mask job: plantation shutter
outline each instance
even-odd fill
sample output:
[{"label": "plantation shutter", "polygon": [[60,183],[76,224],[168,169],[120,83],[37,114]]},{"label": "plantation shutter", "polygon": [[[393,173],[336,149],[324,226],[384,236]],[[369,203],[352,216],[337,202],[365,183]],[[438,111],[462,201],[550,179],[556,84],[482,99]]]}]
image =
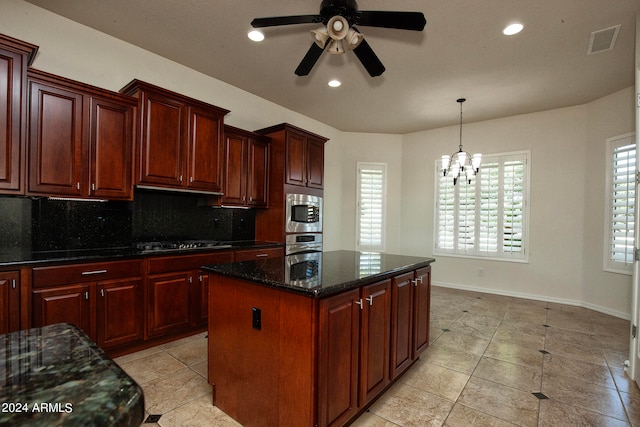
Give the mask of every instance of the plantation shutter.
[{"label": "plantation shutter", "polygon": [[611,143],[612,155],[610,159],[610,179],[609,192],[610,196],[609,203],[609,267],[630,269],[633,262],[634,235],[635,183],[636,159],[636,149],[633,136],[616,140]]},{"label": "plantation shutter", "polygon": [[382,164],[367,164],[361,163],[358,168],[358,238],[357,245],[359,250],[384,250],[384,227],[385,205],[385,183],[386,165]]},{"label": "plantation shutter", "polygon": [[523,244],[524,198],[524,171],[526,166],[524,158],[505,158],[503,165],[503,189],[502,234],[502,251],[504,256],[520,257],[524,249]]}]

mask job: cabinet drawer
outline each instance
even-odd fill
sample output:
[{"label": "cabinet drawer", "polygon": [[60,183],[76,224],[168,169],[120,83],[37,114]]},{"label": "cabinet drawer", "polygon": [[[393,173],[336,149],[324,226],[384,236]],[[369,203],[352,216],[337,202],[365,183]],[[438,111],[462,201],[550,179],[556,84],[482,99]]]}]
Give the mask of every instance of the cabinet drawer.
[{"label": "cabinet drawer", "polygon": [[141,276],[141,260],[132,260],[128,261],[104,262],[66,265],[62,266],[38,267],[33,269],[33,287],[43,287],[64,284],[101,281],[103,280],[127,277],[137,277]]},{"label": "cabinet drawer", "polygon": [[234,261],[237,262],[253,260],[257,259],[266,258],[282,257],[284,254],[284,249],[281,247],[274,248],[268,248],[258,249],[244,250],[236,251]]},{"label": "cabinet drawer", "polygon": [[201,269],[202,265],[213,264],[233,262],[233,252],[228,251],[218,252],[194,255],[156,257],[148,259],[148,274],[154,274]]}]

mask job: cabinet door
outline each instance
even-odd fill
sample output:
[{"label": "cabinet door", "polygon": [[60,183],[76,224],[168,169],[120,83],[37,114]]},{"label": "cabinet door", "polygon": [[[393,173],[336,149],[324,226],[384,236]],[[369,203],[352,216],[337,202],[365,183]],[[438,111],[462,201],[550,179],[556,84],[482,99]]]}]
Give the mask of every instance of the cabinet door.
[{"label": "cabinet door", "polygon": [[363,307],[362,312],[362,320],[360,344],[360,407],[365,405],[388,385],[390,381],[389,372],[389,360],[391,293],[391,279],[379,283],[366,286],[362,288]]},{"label": "cabinet door", "polygon": [[90,288],[88,284],[79,284],[70,286],[62,286],[52,288],[33,290],[33,326],[38,327],[58,323],[71,323],[83,329],[90,337],[94,338],[91,330],[89,294]]},{"label": "cabinet door", "polygon": [[185,151],[183,144],[186,135],[184,127],[186,107],[181,103],[161,95],[148,92],[142,92],[142,106],[141,139],[139,151],[139,174],[137,178],[140,184],[147,184],[174,187],[181,187],[184,179],[182,167]]},{"label": "cabinet door", "polygon": [[191,305],[191,283],[194,279],[189,272],[158,275],[149,277],[147,290],[148,294],[148,328],[147,332],[150,337],[184,329],[190,327],[191,321],[190,317]]},{"label": "cabinet door", "polygon": [[300,186],[306,186],[306,165],[307,161],[306,156],[306,142],[307,138],[294,132],[288,132],[286,138],[286,149],[285,156],[286,160],[285,183]]},{"label": "cabinet door", "polygon": [[21,329],[19,327],[19,272],[0,272],[0,334],[4,334]]},{"label": "cabinet door", "polygon": [[0,50],[0,193],[11,194],[23,194],[24,188],[21,175],[21,155],[23,151],[22,140],[22,121],[25,120],[22,107],[23,95],[24,75],[26,68],[26,62],[23,54],[4,50]]},{"label": "cabinet door", "polygon": [[358,289],[320,300],[319,358],[318,387],[318,417],[319,425],[324,426],[341,425],[357,412],[358,408],[357,396],[358,392],[358,362],[360,327],[360,308],[357,302],[361,302]]},{"label": "cabinet door", "polygon": [[113,199],[126,199],[131,200],[133,196],[132,172],[133,130],[133,107],[108,100],[92,97],[91,102],[91,124],[89,154],[90,158],[90,188],[88,193],[92,196]]},{"label": "cabinet door", "polygon": [[246,180],[247,138],[231,133],[225,134],[225,165],[224,193],[223,204],[244,205],[246,201]]},{"label": "cabinet door", "polygon": [[102,348],[107,348],[136,341],[142,340],[144,327],[144,300],[142,278],[132,278],[101,282],[97,283],[98,298],[97,309],[97,342]]},{"label": "cabinet door", "polygon": [[198,272],[198,298],[195,300],[198,301],[198,310],[195,311],[197,314],[196,324],[201,325],[206,324],[208,319],[208,312],[209,290],[209,274],[202,272]]},{"label": "cabinet door", "polygon": [[30,123],[28,132],[29,144],[29,179],[28,192],[36,194],[51,194],[75,196],[81,196],[84,189],[81,188],[82,176],[83,106],[83,95],[80,93],[50,86],[31,80],[30,87]]},{"label": "cabinet door", "polygon": [[189,107],[188,171],[188,181],[187,185],[189,188],[207,191],[218,192],[222,191],[222,167],[224,156],[224,150],[222,138],[222,116],[203,108]]},{"label": "cabinet door", "polygon": [[414,284],[414,328],[413,359],[416,359],[429,345],[430,319],[430,279],[431,267],[426,267],[416,271],[416,278]]},{"label": "cabinet door", "polygon": [[309,187],[321,189],[323,188],[324,169],[324,142],[310,138],[309,137],[307,147],[307,186]]},{"label": "cabinet door", "polygon": [[413,329],[413,323],[414,319],[413,310],[413,283],[414,273],[410,272],[396,277],[392,279],[392,318],[391,323],[392,327],[391,336],[391,379],[395,378],[411,365],[412,361]]},{"label": "cabinet door", "polygon": [[269,156],[269,144],[268,142],[249,139],[248,155],[247,186],[247,204],[254,207],[268,207],[268,190]]}]

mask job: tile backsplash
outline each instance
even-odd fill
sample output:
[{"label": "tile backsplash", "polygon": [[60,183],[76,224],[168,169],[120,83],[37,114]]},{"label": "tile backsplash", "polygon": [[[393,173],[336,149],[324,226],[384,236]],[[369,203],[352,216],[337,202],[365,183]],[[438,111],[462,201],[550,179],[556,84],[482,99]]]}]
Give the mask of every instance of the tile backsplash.
[{"label": "tile backsplash", "polygon": [[138,241],[191,240],[253,240],[255,236],[255,212],[247,209],[232,209],[198,206],[197,195],[147,191],[136,191],[133,202],[113,201],[76,201],[33,198],[0,197],[0,251],[12,249],[29,249],[35,251],[43,251],[127,247]]}]

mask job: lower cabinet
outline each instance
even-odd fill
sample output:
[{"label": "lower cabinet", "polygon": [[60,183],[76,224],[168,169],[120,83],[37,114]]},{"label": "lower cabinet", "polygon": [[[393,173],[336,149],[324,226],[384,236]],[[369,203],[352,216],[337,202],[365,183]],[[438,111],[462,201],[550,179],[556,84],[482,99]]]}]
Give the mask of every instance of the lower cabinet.
[{"label": "lower cabinet", "polygon": [[390,383],[389,368],[390,313],[391,301],[391,280],[387,280],[325,299],[320,302],[319,367],[319,404],[319,425],[326,426],[342,425],[381,392]]},{"label": "lower cabinet", "polygon": [[[416,270],[328,297],[318,299],[222,275],[212,276],[209,298],[212,313],[209,322],[209,381],[213,387],[214,404],[243,425],[314,426],[341,426],[347,424],[379,397],[402,372],[415,361],[428,344],[429,318],[429,267]],[[396,364],[402,365],[402,370],[396,369]]]},{"label": "lower cabinet", "polygon": [[72,323],[84,330],[89,336],[105,349],[124,344],[129,344],[143,339],[143,326],[144,300],[141,264],[139,260],[102,263],[93,263],[33,268],[32,273],[33,277],[32,292],[32,326],[38,327],[56,323]]},{"label": "lower cabinet", "polygon": [[9,271],[5,272],[0,272],[0,334],[4,334],[15,331],[19,329],[20,315],[19,309],[20,305],[20,280],[19,272],[15,271]]},{"label": "lower cabinet", "polygon": [[200,270],[202,265],[233,262],[233,251],[226,251],[209,254],[155,257],[147,260],[147,337],[156,337],[207,324],[208,308],[208,291],[209,279],[208,274]]},{"label": "lower cabinet", "polygon": [[409,367],[429,345],[430,282],[430,275],[431,267],[426,267],[413,272],[405,273],[392,279],[391,340],[391,379],[395,379]]}]

